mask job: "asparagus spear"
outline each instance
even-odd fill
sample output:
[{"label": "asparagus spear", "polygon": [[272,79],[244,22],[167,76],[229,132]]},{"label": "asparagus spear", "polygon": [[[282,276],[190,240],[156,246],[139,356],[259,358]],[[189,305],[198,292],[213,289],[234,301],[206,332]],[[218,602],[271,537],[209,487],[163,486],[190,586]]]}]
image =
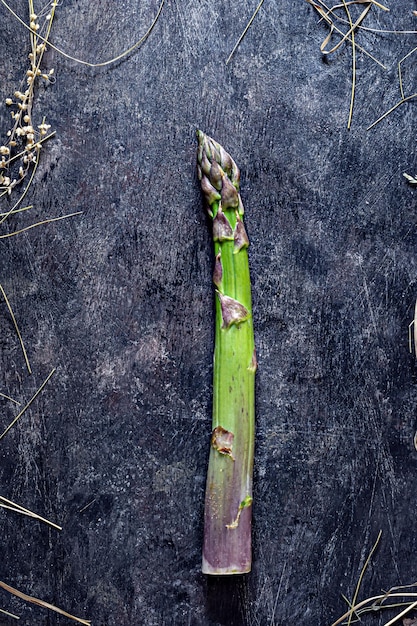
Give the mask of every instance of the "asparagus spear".
[{"label": "asparagus spear", "polygon": [[239,193],[240,171],[230,155],[217,142],[198,130],[198,174],[207,205],[208,214],[212,220],[215,261],[213,279],[216,289],[216,310],[213,391],[213,419],[205,502],[204,538],[202,572],[206,574],[242,574],[251,570],[252,481],[254,445],[254,382],[257,365],[254,344],[250,280],[247,250],[249,243],[243,222],[244,209]]}]

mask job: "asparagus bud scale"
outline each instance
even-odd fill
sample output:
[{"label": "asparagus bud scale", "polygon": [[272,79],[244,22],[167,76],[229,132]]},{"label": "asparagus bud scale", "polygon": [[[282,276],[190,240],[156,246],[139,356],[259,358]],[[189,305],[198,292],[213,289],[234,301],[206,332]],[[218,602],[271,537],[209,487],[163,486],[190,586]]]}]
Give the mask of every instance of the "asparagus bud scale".
[{"label": "asparagus bud scale", "polygon": [[213,383],[213,418],[205,501],[202,572],[206,574],[222,575],[248,573],[251,568],[252,481],[254,448],[254,384],[257,365],[254,344],[250,278],[247,250],[249,243],[243,221],[244,208],[239,193],[240,171],[230,155],[217,142],[198,130],[198,173],[209,216],[212,220],[215,260],[213,276],[216,314]]}]

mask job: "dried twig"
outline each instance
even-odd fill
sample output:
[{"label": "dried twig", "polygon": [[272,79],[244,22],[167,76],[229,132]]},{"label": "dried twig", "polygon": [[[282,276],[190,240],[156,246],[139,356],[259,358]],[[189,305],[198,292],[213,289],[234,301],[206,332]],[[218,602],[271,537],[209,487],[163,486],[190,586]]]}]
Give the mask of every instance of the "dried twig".
[{"label": "dried twig", "polygon": [[21,619],[20,618],[20,617],[5,610],[0,608],[0,613],[17,620]]},{"label": "dried twig", "polygon": [[58,221],[72,217],[82,214],[82,210],[78,212],[76,212],[62,216],[59,216],[54,218],[50,218],[40,221],[18,230],[13,232],[0,235],[0,239],[5,239],[22,233],[42,225]]},{"label": "dried twig", "polygon": [[250,27],[261,7],[264,1],[265,0],[260,0],[260,1],[252,16],[246,26],[229,55],[226,61],[226,65],[229,63],[232,57],[242,41]]},{"label": "dried twig", "polygon": [[[415,47],[401,59],[398,63],[398,72],[399,88],[401,97],[399,101],[392,107],[382,115],[366,129],[369,130],[376,126],[380,122],[388,116],[395,110],[400,106],[405,103],[414,100],[417,96],[417,91],[408,96],[405,96],[403,86],[402,70],[402,66],[403,62],[417,51],[417,48]],[[409,182],[414,183],[413,178],[405,175]]]},{"label": "dried twig", "polygon": [[70,619],[86,626],[90,626],[92,622],[87,620],[74,616],[67,612],[47,602],[41,600],[37,598],[26,594],[1,581],[0,582],[0,587],[12,594],[18,597],[27,602],[46,608],[62,615]]},{"label": "dried twig", "polygon": [[[367,569],[371,559],[377,547],[381,537],[382,531],[380,530],[376,540],[369,554],[361,571],[355,590],[352,602],[352,607],[356,604],[357,599],[360,589],[364,575]],[[349,616],[348,622],[348,626],[352,625],[351,624],[352,617],[354,613],[353,608]]]},{"label": "dried twig", "polygon": [[[67,53],[53,44],[39,33],[37,37],[51,48],[66,58],[80,64],[93,68],[104,67],[118,62],[131,53],[142,44],[144,43],[151,33],[155,26],[160,16],[165,0],[161,0],[158,10],[150,25],[143,36],[131,46],[116,56],[108,60],[102,62],[94,63],[83,60]],[[21,25],[26,28],[30,28],[26,23],[10,6],[5,0],[0,0],[0,1]]]},{"label": "dried twig", "polygon": [[2,285],[0,283],[0,292],[4,299],[10,315],[12,319],[14,327],[20,343],[23,353],[26,365],[29,373],[31,373],[31,368],[27,354],[21,334],[12,308],[6,294]]},{"label": "dried twig", "polygon": [[[369,612],[374,613],[383,610],[399,608],[403,610],[393,618],[384,624],[384,626],[392,626],[408,613],[417,607],[417,593],[408,591],[398,592],[401,590],[408,590],[417,586],[417,583],[405,586],[392,587],[389,591],[375,596],[369,597],[359,602],[357,600],[364,576],[373,555],[379,543],[382,534],[381,530],[361,570],[354,594],[352,602],[350,602],[345,598],[349,606],[349,610],[347,611],[332,624],[332,626],[338,626],[345,623],[349,626],[353,623],[353,619],[360,621],[362,615]],[[404,600],[396,603],[384,604],[387,600],[398,599]],[[403,601],[409,597],[410,601]]]},{"label": "dried twig", "polygon": [[47,377],[28,402],[24,407],[7,427],[0,435],[0,441],[4,437],[20,418],[26,411],[39,394],[40,394],[56,370],[54,368]]},{"label": "dried twig", "polygon": [[[347,125],[350,130],[352,121],[356,86],[356,51],[360,50],[368,55],[381,66],[386,69],[383,64],[361,47],[357,45],[355,34],[356,30],[360,28],[371,7],[375,6],[381,10],[388,11],[389,9],[375,0],[342,0],[342,2],[329,7],[321,0],[306,0],[319,14],[321,18],[329,26],[329,31],[322,43],[320,47],[322,54],[329,55],[338,50],[343,43],[350,43],[352,47],[352,81],[350,102]],[[357,19],[353,20],[350,7],[354,5],[358,5],[366,3],[366,7],[362,11]],[[340,36],[340,40],[329,49],[328,46],[335,32]],[[336,25],[336,21],[349,25],[346,33]],[[338,9],[343,9],[346,15],[346,19],[341,18],[337,13]]]},{"label": "dried twig", "polygon": [[20,405],[20,402],[5,394],[0,392],[0,397],[1,397],[7,400],[12,402],[17,405]]},{"label": "dried twig", "polygon": [[27,509],[22,506],[7,499],[0,495],[0,507],[18,513],[31,517],[48,525],[58,530],[62,530],[62,527],[35,513]]}]

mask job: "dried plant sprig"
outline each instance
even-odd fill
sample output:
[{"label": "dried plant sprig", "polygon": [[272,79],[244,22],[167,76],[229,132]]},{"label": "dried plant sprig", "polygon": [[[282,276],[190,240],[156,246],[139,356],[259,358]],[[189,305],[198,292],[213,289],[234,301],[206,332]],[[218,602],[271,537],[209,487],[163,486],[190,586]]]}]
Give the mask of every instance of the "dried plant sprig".
[{"label": "dried plant sprig", "polygon": [[[401,613],[389,621],[383,626],[391,626],[407,613],[415,609],[417,605],[417,592],[398,593],[391,591],[366,598],[353,606],[334,622],[331,626],[338,626],[346,622],[350,615],[360,617],[364,614],[370,612],[373,614],[378,611],[401,607],[401,608],[405,607]],[[410,598],[410,601],[405,601],[393,604],[382,604],[386,601],[394,598],[403,599]],[[416,585],[410,585],[409,588],[410,588]]]},{"label": "dried plant sprig", "polygon": [[[342,0],[342,2],[329,7],[321,0],[306,0],[319,14],[321,18],[329,27],[329,32],[323,41],[320,47],[322,54],[329,55],[335,52],[340,46],[346,42],[351,44],[352,48],[352,78],[350,103],[348,115],[347,128],[350,129],[352,121],[356,86],[356,51],[360,50],[364,52],[385,69],[385,66],[356,43],[355,32],[361,27],[362,23],[372,7],[374,6],[384,11],[389,11],[388,7],[385,6],[375,0]],[[365,4],[366,6],[357,19],[353,20],[350,8],[351,6]],[[335,32],[340,36],[339,41],[329,49],[328,46]],[[349,30],[345,31],[336,26],[336,21],[340,21],[343,24],[347,24]],[[343,9],[346,19],[339,17],[337,11]]]},{"label": "dried plant sprig", "polygon": [[[352,44],[352,37],[336,26],[335,20],[335,16],[331,17],[336,7],[329,8],[322,0],[306,0],[319,14],[322,20],[323,20],[328,24],[330,31],[320,46],[320,51],[325,54],[330,54],[334,52],[345,42]],[[355,43],[356,49],[366,55],[383,69],[387,69],[385,65],[374,56],[356,42]],[[332,37],[333,33],[337,33],[341,38],[337,44],[331,50],[327,50],[327,45]],[[349,22],[338,16],[338,20],[345,24],[349,24]],[[360,22],[356,24],[356,29],[363,29],[363,25]],[[361,4],[361,0],[355,0],[354,4]],[[344,5],[335,5],[339,8]],[[352,2],[348,2],[347,5],[353,4]]]},{"label": "dried plant sprig", "polygon": [[29,54],[30,66],[26,73],[25,81],[21,89],[14,92],[13,97],[6,97],[6,104],[11,108],[12,126],[7,132],[7,139],[0,147],[0,197],[10,195],[29,175],[29,180],[21,196],[7,214],[2,214],[0,223],[16,211],[31,185],[39,158],[40,149],[44,141],[51,138],[55,133],[48,133],[50,126],[43,117],[41,124],[35,125],[32,113],[35,87],[40,79],[48,83],[54,82],[54,68],[50,69],[47,73],[41,69],[43,57],[47,47],[52,48],[65,57],[81,64],[91,67],[104,67],[119,61],[131,53],[148,38],[160,16],[165,0],[161,0],[158,10],[150,25],[143,36],[130,47],[114,57],[103,62],[93,63],[80,59],[65,52],[50,42],[49,38],[58,0],[53,0],[41,26],[40,17],[36,13],[33,0],[28,0],[29,16],[28,23],[17,14],[5,0],[0,0],[1,4],[12,14],[14,18],[30,32],[31,50]]},{"label": "dried plant sprig", "polygon": [[39,226],[46,224],[63,220],[72,217],[77,216],[82,214],[82,210],[77,212],[71,213],[66,215],[60,216],[53,218],[49,218],[29,225],[25,227],[13,232],[0,235],[0,239],[5,239],[22,233],[32,229]]},{"label": "dried plant sprig", "polygon": [[20,618],[20,617],[3,609],[0,608],[0,613],[7,616],[17,620],[21,619]]},{"label": "dried plant sprig", "polygon": [[0,507],[6,509],[10,510],[16,513],[22,514],[35,519],[44,523],[58,530],[62,530],[62,527],[39,515],[20,505],[9,500],[2,496],[0,496]]},{"label": "dried plant sprig", "polygon": [[[40,124],[36,124],[33,117],[33,107],[35,90],[39,80],[49,83],[54,82],[54,68],[50,69],[47,73],[42,70],[42,62],[55,14],[57,0],[53,0],[49,11],[41,26],[40,17],[36,14],[33,0],[28,0],[30,41],[29,64],[22,86],[4,101],[11,110],[12,124],[6,134],[8,139],[0,146],[0,197],[11,194],[15,188],[20,186],[25,182],[26,186],[19,199],[9,212],[12,213],[22,201],[33,180],[33,175],[39,159],[39,153],[43,142],[54,134],[48,132],[50,128],[44,117]],[[3,222],[9,215],[2,217]]]},{"label": "dried plant sprig", "polygon": [[242,33],[235,44],[226,61],[226,65],[229,63],[232,57],[237,49],[238,48],[253,22],[255,18],[263,4],[264,0],[260,0],[260,1],[253,14],[247,24]]},{"label": "dried plant sprig", "polygon": [[[417,91],[408,96],[405,96],[403,85],[402,70],[402,65],[405,60],[417,52],[417,47],[415,47],[402,58],[398,63],[398,72],[399,88],[401,97],[399,101],[369,126],[368,126],[367,130],[371,129],[392,113],[395,110],[400,106],[405,103],[414,100],[417,96]],[[414,179],[410,176],[405,174],[404,175],[410,183],[414,183]]]},{"label": "dried plant sprig", "polygon": [[1,397],[7,400],[12,402],[17,405],[20,405],[20,402],[9,396],[5,394],[0,392],[0,397]]},{"label": "dried plant sprig", "polygon": [[22,416],[36,398],[42,391],[54,373],[55,373],[56,369],[54,368],[24,407],[6,428],[0,435],[0,441],[4,437]]},{"label": "dried plant sprig", "polygon": [[[393,587],[389,591],[365,599],[359,602],[357,600],[364,576],[381,538],[382,532],[381,530],[361,570],[355,590],[352,603],[343,596],[349,606],[348,610],[331,625],[338,626],[343,623],[349,626],[355,621],[361,621],[361,616],[369,612],[375,613],[379,611],[390,609],[401,608],[401,612],[384,624],[384,626],[392,626],[408,613],[417,607],[417,593],[406,591],[417,586],[417,582],[410,585]],[[403,601],[385,604],[389,600],[398,598],[403,600]],[[399,590],[405,590],[401,594]],[[404,601],[408,597],[410,601]]]},{"label": "dried plant sprig", "polygon": [[[357,599],[363,579],[365,573],[368,567],[372,557],[378,545],[382,535],[381,529],[378,534],[377,538],[362,568],[355,590],[353,598],[351,605],[354,606],[356,603]],[[348,626],[351,626],[352,617],[354,613],[352,612],[349,616],[348,622]]]},{"label": "dried plant sprig", "polygon": [[80,618],[73,615],[59,608],[54,605],[22,592],[0,580],[0,587],[6,591],[25,601],[36,605],[53,611],[70,619],[86,626],[91,626],[91,621]]}]

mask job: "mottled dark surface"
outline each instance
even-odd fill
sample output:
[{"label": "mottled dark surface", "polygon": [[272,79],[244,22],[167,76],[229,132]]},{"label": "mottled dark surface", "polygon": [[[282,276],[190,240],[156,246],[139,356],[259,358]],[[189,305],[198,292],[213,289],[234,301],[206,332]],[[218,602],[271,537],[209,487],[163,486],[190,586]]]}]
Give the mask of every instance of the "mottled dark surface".
[{"label": "mottled dark surface", "polygon": [[[401,175],[415,170],[416,104],[405,104],[369,132],[365,129],[400,98],[395,64],[416,44],[414,35],[358,33],[356,41],[388,66],[385,70],[358,51],[356,100],[351,131],[346,130],[351,84],[351,50],[343,45],[335,55],[324,60],[318,47],[328,31],[307,2],[266,0],[230,64],[224,62],[258,2],[166,1],[160,19],[145,44],[115,66],[92,70],[50,51],[44,67],[55,67],[57,84],[39,91],[34,110],[40,122],[44,114],[58,134],[45,148],[28,201],[35,207],[2,225],[2,234],[43,218],[82,210],[82,215],[1,240],[0,278],[15,311],[34,372],[29,377],[6,305],[0,309],[0,391],[25,402],[55,366],[57,371],[40,397],[1,442],[0,494],[63,525],[62,532],[0,508],[0,580],[105,626],[327,626],[346,610],[341,594],[352,597],[359,572],[380,528],[383,532],[379,549],[363,581],[362,596],[417,579],[416,487],[417,454],[412,441],[416,429],[417,367],[408,350],[408,329],[417,293],[416,193]],[[209,446],[213,336],[212,249],[195,169],[197,126],[223,144],[240,166],[250,248],[258,360],[253,572],[249,577],[207,580],[200,572],[204,485]],[[158,2],[65,0],[58,8],[52,39],[67,51],[89,61],[109,59],[140,37],[158,8]],[[26,69],[27,33],[1,6],[0,100],[14,92]],[[417,25],[411,0],[389,0],[390,15],[373,8],[367,18],[367,26],[413,30]],[[21,615],[20,625],[67,625],[69,620],[0,592],[0,607]],[[406,63],[404,78],[407,94],[417,89],[416,55]],[[13,405],[1,399],[1,431],[17,412]],[[1,104],[0,119],[4,133],[9,126],[9,111]],[[26,2],[17,0],[12,5],[25,17]],[[1,626],[17,622],[0,615]],[[371,616],[366,624],[383,624]]]}]

